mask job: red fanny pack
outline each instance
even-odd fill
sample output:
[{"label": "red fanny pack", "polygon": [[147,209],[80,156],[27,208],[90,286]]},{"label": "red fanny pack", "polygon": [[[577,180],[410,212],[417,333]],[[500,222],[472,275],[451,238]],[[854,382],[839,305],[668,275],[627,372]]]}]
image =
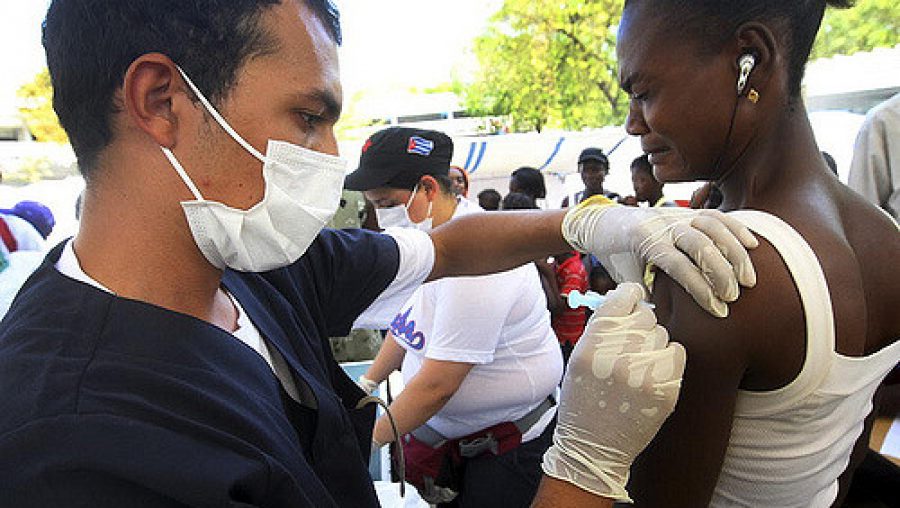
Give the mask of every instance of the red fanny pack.
[{"label": "red fanny pack", "polygon": [[521,444],[522,435],[516,425],[510,422],[504,422],[461,438],[447,440],[434,446],[425,443],[417,439],[411,434],[405,435],[402,439],[405,463],[405,473],[406,481],[416,487],[423,499],[427,502],[434,504],[446,503],[453,500],[461,490],[464,461],[489,453],[499,455],[514,449]]}]

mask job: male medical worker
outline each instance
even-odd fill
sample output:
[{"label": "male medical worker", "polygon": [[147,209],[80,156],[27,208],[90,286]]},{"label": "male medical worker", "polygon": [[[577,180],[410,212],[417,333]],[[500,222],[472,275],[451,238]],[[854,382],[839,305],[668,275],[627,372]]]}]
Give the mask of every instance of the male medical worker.
[{"label": "male medical worker", "polygon": [[[434,231],[387,235],[358,231],[321,230],[338,205],[345,166],[338,157],[333,127],[340,113],[341,97],[336,48],[341,38],[337,11],[328,0],[93,0],[53,0],[42,32],[58,116],[69,136],[87,184],[81,225],[76,237],[55,247],[17,295],[0,329],[0,506],[374,506],[378,504],[366,468],[374,408],[356,408],[363,394],[331,358],[327,337],[345,335],[354,323],[368,326],[388,319],[419,283],[448,275],[485,273],[509,268],[547,254],[575,247],[596,252],[626,276],[643,271],[639,258],[649,259],[685,284],[704,306],[721,315],[738,293],[738,283],[752,284],[752,268],[741,244],[751,246],[753,238],[714,217],[642,215],[613,206],[584,206],[564,219],[563,212],[480,215]],[[697,269],[678,248],[689,252],[706,271]]]}]

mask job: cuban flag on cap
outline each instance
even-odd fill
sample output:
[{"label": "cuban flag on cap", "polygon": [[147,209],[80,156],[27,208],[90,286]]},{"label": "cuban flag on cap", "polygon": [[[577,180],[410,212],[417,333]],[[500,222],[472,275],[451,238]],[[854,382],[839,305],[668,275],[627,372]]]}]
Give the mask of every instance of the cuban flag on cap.
[{"label": "cuban flag on cap", "polygon": [[412,136],[409,140],[407,152],[411,154],[415,154],[423,156],[429,156],[434,148],[434,142],[418,136]]}]

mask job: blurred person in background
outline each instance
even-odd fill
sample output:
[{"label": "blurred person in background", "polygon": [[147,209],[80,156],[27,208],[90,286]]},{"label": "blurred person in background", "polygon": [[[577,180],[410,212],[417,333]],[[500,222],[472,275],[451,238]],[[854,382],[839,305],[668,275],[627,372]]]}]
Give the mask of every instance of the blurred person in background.
[{"label": "blurred person in background", "polygon": [[464,198],[468,197],[469,180],[467,171],[465,169],[458,166],[450,166],[449,174],[448,174],[453,186],[452,190],[455,195]]},{"label": "blurred person in background", "polygon": [[46,231],[48,236],[55,223],[53,216],[48,208],[35,202],[28,201],[19,203],[11,209],[0,210],[0,236],[8,252],[25,251],[43,251],[46,247],[46,236],[41,230]]},{"label": "blurred person in background", "polygon": [[469,177],[468,173],[464,168],[457,166],[451,166],[448,175],[451,180],[453,187],[453,193],[456,195],[459,206],[466,208],[470,208],[475,211],[483,211],[476,202],[468,199],[469,183]]},{"label": "blurred person in background", "polygon": [[575,193],[574,196],[566,196],[562,202],[561,207],[566,208],[572,205],[577,204],[595,195],[603,195],[610,199],[615,200],[620,197],[617,193],[605,191],[603,186],[606,176],[608,176],[610,168],[608,158],[600,148],[589,147],[583,150],[579,155],[577,171],[581,177],[584,186],[583,190]]},{"label": "blurred person in background", "polygon": [[834,158],[827,151],[822,151],[821,153],[824,160],[825,160],[826,164],[835,176],[838,176],[838,171],[837,164]]},{"label": "blurred person in background", "polygon": [[528,195],[534,200],[536,205],[540,208],[540,204],[546,197],[546,187],[543,174],[538,170],[534,168],[525,166],[517,169],[512,172],[509,182],[509,193],[520,193]]},{"label": "blurred person in background", "polygon": [[897,94],[868,112],[857,136],[848,179],[849,186],[863,196],[870,202],[882,208],[896,220],[900,220],[900,94]]},{"label": "blurred person in background", "polygon": [[478,193],[478,203],[481,208],[486,211],[496,211],[500,209],[502,198],[501,194],[497,190],[490,188],[491,189],[486,189]]},{"label": "blurred person in background", "polygon": [[673,207],[677,206],[674,202],[666,200],[663,191],[664,184],[658,181],[653,174],[653,168],[646,154],[633,159],[630,167],[632,176],[632,182],[635,194],[620,200],[621,203],[630,206],[640,206],[640,203],[645,203],[651,207]]}]

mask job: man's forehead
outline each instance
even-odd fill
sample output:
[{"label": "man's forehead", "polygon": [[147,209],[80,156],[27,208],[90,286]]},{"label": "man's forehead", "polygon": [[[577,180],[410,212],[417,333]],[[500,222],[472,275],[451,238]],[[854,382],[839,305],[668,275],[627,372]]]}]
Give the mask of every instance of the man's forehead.
[{"label": "man's forehead", "polygon": [[298,77],[303,77],[305,81],[317,81],[329,88],[339,87],[339,68],[337,44],[326,24],[305,2],[297,0],[286,0],[265,13],[261,21],[277,44],[277,51],[267,57],[274,58],[279,66],[283,66]]}]

